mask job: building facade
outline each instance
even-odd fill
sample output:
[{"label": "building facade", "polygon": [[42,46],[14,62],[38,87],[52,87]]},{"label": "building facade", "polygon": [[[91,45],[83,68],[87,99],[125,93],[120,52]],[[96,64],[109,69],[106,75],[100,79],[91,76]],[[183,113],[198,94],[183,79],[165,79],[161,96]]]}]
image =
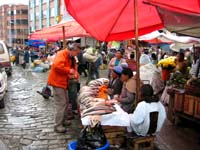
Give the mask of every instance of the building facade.
[{"label": "building facade", "polygon": [[34,32],[37,30],[57,24],[62,20],[66,9],[65,10],[64,0],[29,0],[29,33]]},{"label": "building facade", "polygon": [[21,46],[19,47],[24,47],[26,42],[28,38],[28,6],[26,5],[13,5],[9,4],[11,5],[4,5],[0,6],[0,23],[1,21],[0,28],[0,40],[4,40],[7,44],[8,46],[12,47]]}]

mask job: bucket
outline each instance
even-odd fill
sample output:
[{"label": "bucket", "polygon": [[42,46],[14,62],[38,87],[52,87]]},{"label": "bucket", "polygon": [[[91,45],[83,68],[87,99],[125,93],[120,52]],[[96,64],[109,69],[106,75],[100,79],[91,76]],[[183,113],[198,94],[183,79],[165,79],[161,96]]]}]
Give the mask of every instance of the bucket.
[{"label": "bucket", "polygon": [[[77,142],[75,141],[68,144],[68,150],[76,150],[76,148]],[[102,147],[95,150],[108,150],[110,146],[109,142],[107,140],[107,143]]]}]

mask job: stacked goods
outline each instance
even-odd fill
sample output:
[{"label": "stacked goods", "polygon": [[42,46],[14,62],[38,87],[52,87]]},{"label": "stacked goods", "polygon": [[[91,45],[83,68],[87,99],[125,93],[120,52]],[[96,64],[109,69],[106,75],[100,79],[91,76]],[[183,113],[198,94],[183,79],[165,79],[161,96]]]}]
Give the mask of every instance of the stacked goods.
[{"label": "stacked goods", "polygon": [[114,107],[109,103],[107,103],[108,96],[107,93],[107,87],[109,80],[104,78],[100,78],[92,81],[87,85],[89,86],[85,86],[80,89],[80,93],[78,99],[78,101],[80,105],[81,117],[91,116],[102,115],[111,113],[115,111]]},{"label": "stacked goods", "polygon": [[[80,89],[80,94],[78,98],[79,103],[80,105],[81,117],[84,117],[89,116],[89,118],[92,126],[97,120],[100,121],[101,121],[101,115],[108,114],[109,114],[115,111],[115,109],[113,106],[114,100],[110,101],[109,102],[109,97],[107,93],[109,79],[102,78],[100,79],[94,80],[90,82],[89,82],[88,86],[85,86]],[[115,145],[120,146],[125,142],[125,138],[124,136],[127,128],[123,127],[103,126],[103,129],[107,139],[111,145]]]}]

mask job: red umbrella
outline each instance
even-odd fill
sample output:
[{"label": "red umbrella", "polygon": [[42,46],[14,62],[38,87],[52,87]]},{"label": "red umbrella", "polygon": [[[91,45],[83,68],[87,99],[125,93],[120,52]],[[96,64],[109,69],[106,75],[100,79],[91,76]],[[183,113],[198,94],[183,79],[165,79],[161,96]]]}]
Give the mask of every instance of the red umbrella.
[{"label": "red umbrella", "polygon": [[[76,21],[80,23],[88,33],[97,39],[102,41],[119,40],[123,40],[133,38],[135,35],[136,47],[136,51],[137,63],[139,60],[138,35],[146,34],[164,27],[165,23],[173,30],[176,25],[180,25],[180,30],[186,31],[185,26],[189,25],[192,29],[195,27],[190,25],[195,24],[198,28],[199,20],[199,15],[195,14],[199,12],[199,0],[150,0],[145,1],[158,7],[156,7],[149,5],[143,3],[144,0],[88,0],[65,0],[66,7],[70,14],[74,17]],[[170,23],[165,19],[163,23],[162,15],[167,19],[170,15]],[[139,80],[139,64],[137,64],[137,77]],[[165,10],[168,10],[168,15],[165,15]],[[174,16],[172,12],[177,12]],[[183,16],[187,14],[187,19]],[[139,88],[137,88],[137,93],[139,93]],[[191,16],[195,18],[191,20]],[[180,19],[184,18],[184,22]],[[139,85],[139,81],[138,79],[137,85]],[[196,11],[191,11],[194,9]],[[138,101],[138,95],[137,98]]]},{"label": "red umbrella", "polygon": [[[134,14],[134,0],[78,0],[65,0],[66,7],[70,14],[85,28],[87,32],[100,41],[121,40],[129,39],[134,37],[135,31],[134,23],[135,19]],[[200,25],[200,4],[199,0],[141,0],[137,0],[139,13],[138,14],[138,28],[139,36],[161,28],[164,26],[172,30],[185,30],[186,27],[199,29]],[[157,6],[157,7],[145,4],[144,1]],[[197,35],[200,35],[200,29]]]},{"label": "red umbrella", "polygon": [[[75,21],[68,21],[70,22],[66,22],[58,24],[54,26],[48,27],[43,29],[30,34],[30,39],[44,39],[52,41],[55,41],[63,39],[63,34],[65,34],[65,38],[70,38],[76,36],[80,37],[83,36],[89,36],[89,34],[84,30],[80,24]],[[63,28],[64,26],[65,30],[63,32]]]},{"label": "red umbrella", "polygon": [[[120,40],[129,39],[134,37],[134,0],[98,0],[100,1],[92,0],[65,0],[66,6],[69,12],[92,36],[101,41]],[[152,32],[152,31],[157,30],[163,27],[162,22],[154,6],[144,4],[141,0],[138,3],[138,7],[140,12],[138,17],[139,27],[139,35],[141,35]]]}]

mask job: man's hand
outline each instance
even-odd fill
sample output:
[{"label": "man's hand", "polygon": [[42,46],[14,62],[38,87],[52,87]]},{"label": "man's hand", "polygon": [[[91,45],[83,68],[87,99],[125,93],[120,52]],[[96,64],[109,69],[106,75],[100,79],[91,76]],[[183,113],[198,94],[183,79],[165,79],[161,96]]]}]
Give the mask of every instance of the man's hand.
[{"label": "man's hand", "polygon": [[74,69],[70,69],[69,74],[75,74],[75,70]]},{"label": "man's hand", "polygon": [[76,70],[72,69],[71,68],[68,75],[69,79],[78,79],[78,72]]}]

